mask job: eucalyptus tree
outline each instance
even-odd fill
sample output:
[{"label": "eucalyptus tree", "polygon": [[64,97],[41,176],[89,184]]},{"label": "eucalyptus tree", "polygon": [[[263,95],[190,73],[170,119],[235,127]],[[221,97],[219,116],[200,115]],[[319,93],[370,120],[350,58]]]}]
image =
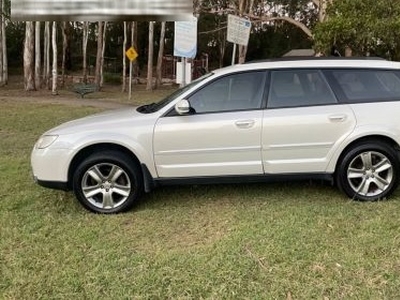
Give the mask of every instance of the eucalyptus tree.
[{"label": "eucalyptus tree", "polygon": [[41,24],[38,20],[35,23],[35,67],[34,71],[35,81],[35,85],[37,89],[40,89],[41,85],[41,34],[40,36],[41,30]]},{"label": "eucalyptus tree", "polygon": [[156,88],[160,87],[162,83],[162,66],[164,51],[165,40],[166,26],[166,22],[161,22],[160,36],[159,41],[159,46],[157,59],[156,74]]},{"label": "eucalyptus tree", "polygon": [[35,46],[34,39],[35,34],[34,31],[34,25],[32,21],[26,22],[24,46],[23,55],[24,80],[24,89],[27,91],[35,91],[34,68],[34,44]]},{"label": "eucalyptus tree", "polygon": [[103,38],[104,22],[100,21],[98,22],[97,33],[97,53],[96,57],[95,76],[95,86],[96,84],[98,90],[100,90],[101,86],[101,70],[102,60]]},{"label": "eucalyptus tree", "polygon": [[0,16],[0,87],[5,85],[5,83],[3,77],[3,51],[7,51],[6,50],[3,46],[2,39],[3,41],[3,36],[5,33],[5,32],[3,33],[3,29],[1,25],[3,24],[3,0],[0,0],[0,9],[1,7]]},{"label": "eucalyptus tree", "polygon": [[[329,3],[332,3],[333,0],[279,0],[275,1],[261,0],[205,0],[200,3],[202,12],[206,14],[212,14],[226,17],[227,14],[234,14],[249,19],[252,23],[252,33],[256,33],[266,26],[278,26],[282,22],[288,23],[300,29],[309,40],[313,40],[313,29],[316,23],[326,21],[326,10]],[[244,62],[247,50],[247,47],[239,47],[239,63]],[[226,24],[219,29],[226,30]]]},{"label": "eucalyptus tree", "polygon": [[9,24],[10,8],[10,0],[0,0],[0,86],[6,85],[8,82],[8,62],[7,49],[6,26],[6,20]]},{"label": "eucalyptus tree", "polygon": [[149,36],[148,51],[148,55],[147,74],[147,83],[146,90],[152,90],[153,88],[153,63],[154,43],[154,21],[150,21],[149,24]]},{"label": "eucalyptus tree", "polygon": [[52,91],[52,95],[58,95],[58,68],[57,59],[58,55],[57,46],[57,24],[54,20],[52,23],[51,41],[53,57],[52,55],[52,85],[51,87]]},{"label": "eucalyptus tree", "polygon": [[358,55],[377,55],[396,60],[400,60],[400,2],[389,0],[354,0],[350,1],[342,0],[335,0],[334,5],[329,5],[327,12],[327,17],[326,21],[317,25],[315,31],[315,38],[316,46],[323,51],[327,52],[334,43],[344,53],[345,48],[352,50],[353,54]]}]

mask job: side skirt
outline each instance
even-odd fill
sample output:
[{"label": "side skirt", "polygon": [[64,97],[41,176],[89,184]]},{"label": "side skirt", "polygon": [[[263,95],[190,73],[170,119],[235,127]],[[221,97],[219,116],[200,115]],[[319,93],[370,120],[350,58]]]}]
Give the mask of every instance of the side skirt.
[{"label": "side skirt", "polygon": [[318,180],[326,181],[333,185],[334,183],[334,174],[323,173],[289,174],[271,174],[255,175],[223,176],[208,176],[200,177],[178,178],[159,178],[153,179],[146,166],[142,165],[144,185],[145,192],[149,192],[153,189],[159,186],[182,185],[212,184],[221,184],[244,183],[260,183],[265,182],[265,183],[289,181],[295,181]]}]

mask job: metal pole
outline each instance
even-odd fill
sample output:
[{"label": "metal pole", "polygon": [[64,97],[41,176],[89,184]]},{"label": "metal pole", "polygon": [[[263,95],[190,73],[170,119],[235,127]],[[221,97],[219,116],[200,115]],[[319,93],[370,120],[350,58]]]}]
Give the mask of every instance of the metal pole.
[{"label": "metal pole", "polygon": [[232,61],[231,65],[234,65],[235,63],[236,49],[237,45],[235,42],[233,46]]},{"label": "metal pole", "polygon": [[183,57],[181,63],[182,61],[182,76],[181,87],[184,87],[186,84],[186,59],[187,58]]},{"label": "metal pole", "polygon": [[133,61],[130,60],[129,69],[129,95],[128,99],[130,102],[132,95],[132,83],[133,67]]}]

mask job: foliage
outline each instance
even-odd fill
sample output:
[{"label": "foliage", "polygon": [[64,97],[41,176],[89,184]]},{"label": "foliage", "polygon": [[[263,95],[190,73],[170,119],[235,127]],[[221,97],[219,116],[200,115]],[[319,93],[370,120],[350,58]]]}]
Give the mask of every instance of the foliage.
[{"label": "foliage", "polygon": [[314,32],[315,36],[316,47],[328,53],[331,46],[335,44],[343,51],[344,47],[348,46],[353,50],[353,54],[360,55],[364,55],[368,54],[381,56],[395,60],[400,59],[400,2],[389,0],[335,0],[331,6],[327,9],[328,17],[326,21],[317,25]]},{"label": "foliage", "polygon": [[103,216],[85,212],[71,194],[42,188],[32,182],[29,163],[30,150],[38,136],[47,129],[59,123],[95,112],[100,109],[40,103],[37,99],[45,99],[20,93],[11,99],[2,94],[0,101],[2,112],[0,116],[0,195],[2,204],[0,208],[0,299],[301,299],[398,299],[400,295],[400,249],[399,229],[400,193],[396,192],[389,202],[363,203],[349,201],[336,189],[330,186],[309,182],[291,183],[194,186],[160,188],[151,193],[129,213],[112,216]]}]

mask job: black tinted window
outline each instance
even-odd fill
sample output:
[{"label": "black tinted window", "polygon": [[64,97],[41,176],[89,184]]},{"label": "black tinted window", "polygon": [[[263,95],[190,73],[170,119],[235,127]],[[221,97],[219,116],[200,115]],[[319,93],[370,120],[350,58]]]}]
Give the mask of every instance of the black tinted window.
[{"label": "black tinted window", "polygon": [[293,107],[318,105],[333,104],[337,102],[336,99],[321,72],[317,70],[291,70],[283,71],[275,71],[271,72],[271,77],[269,94],[267,107],[270,108]]},{"label": "black tinted window", "polygon": [[367,101],[380,101],[400,99],[400,79],[397,72],[393,71],[377,70],[335,70],[330,71],[332,76],[346,99],[351,103]]},{"label": "black tinted window", "polygon": [[192,107],[196,113],[217,112],[242,110],[257,109],[261,107],[263,93],[266,73],[264,72],[248,72],[244,73],[234,74],[217,79],[200,90],[196,92],[188,99]]}]

